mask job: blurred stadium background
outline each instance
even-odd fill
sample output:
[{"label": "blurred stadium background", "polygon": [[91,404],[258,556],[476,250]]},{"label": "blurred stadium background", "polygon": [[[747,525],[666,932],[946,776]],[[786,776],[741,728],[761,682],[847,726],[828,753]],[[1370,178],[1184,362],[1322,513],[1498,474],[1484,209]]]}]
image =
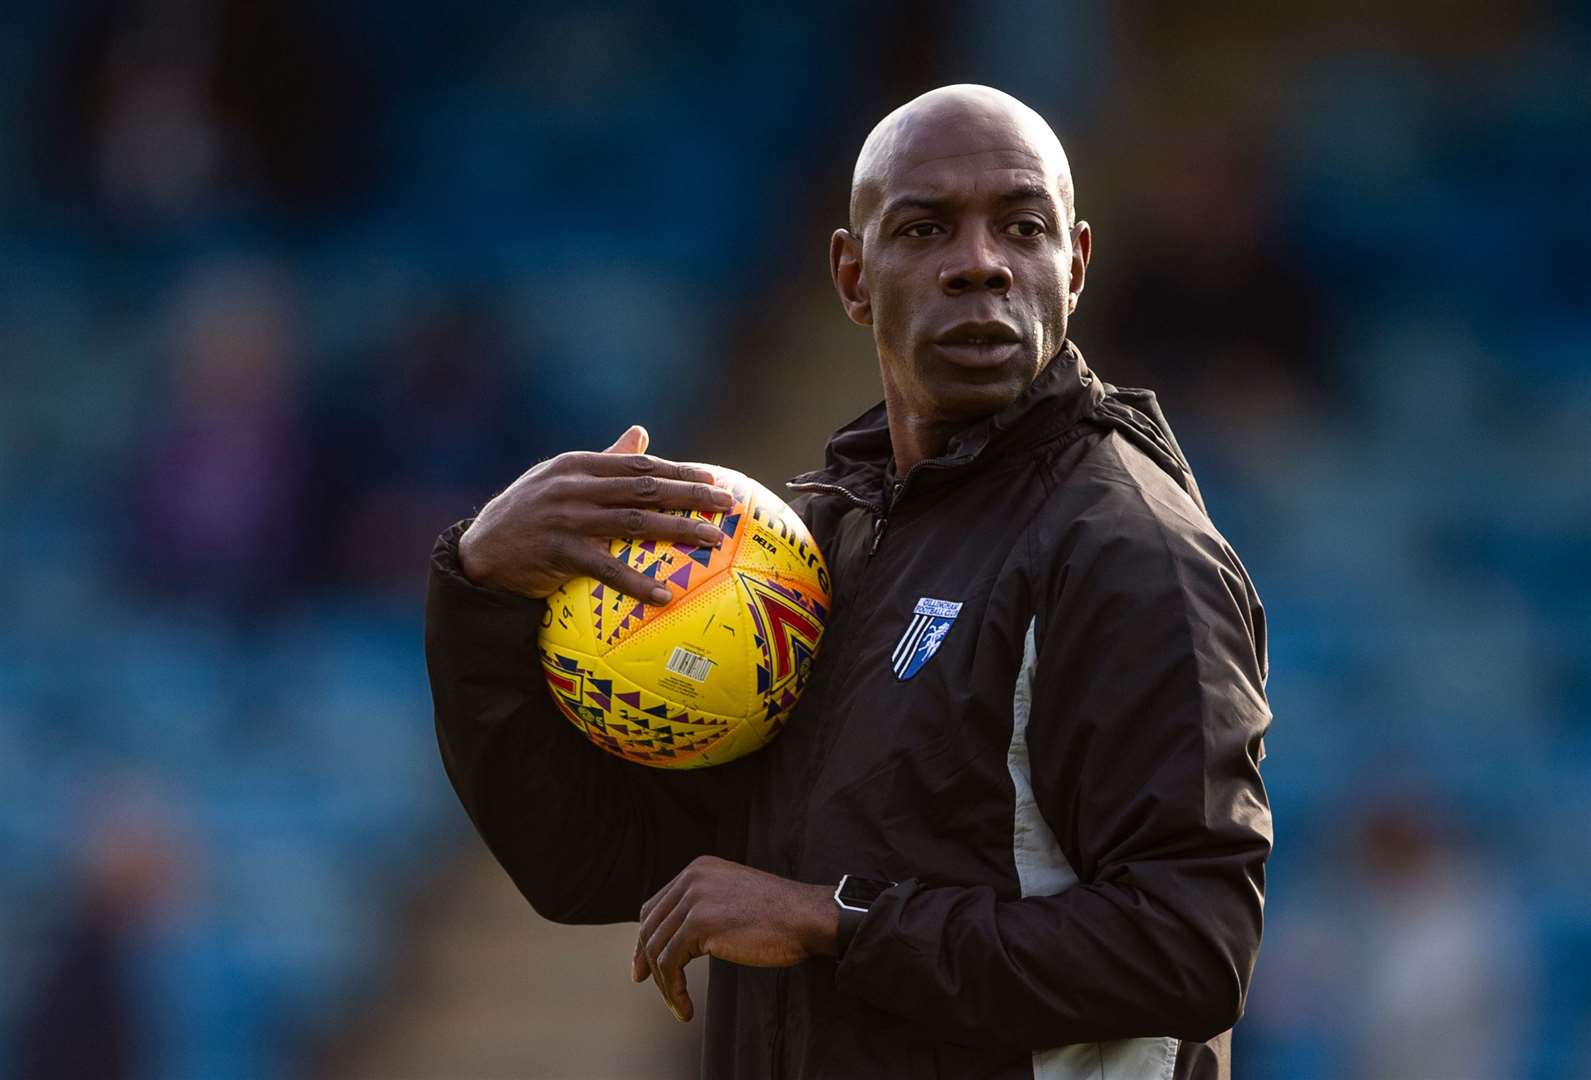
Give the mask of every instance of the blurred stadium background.
[{"label": "blurred stadium background", "polygon": [[605,444],[632,420],[647,423],[659,454],[725,461],[774,484],[816,461],[825,435],[877,397],[870,341],[842,318],[826,278],[826,235],[843,220],[851,155],[883,111],[942,81],[989,81],[1044,111],[1069,147],[1097,253],[1073,336],[1109,381],[1157,388],[1222,527],[1254,575],[1270,614],[1274,726],[1265,768],[1278,826],[1265,946],[1235,1050],[1237,1077],[1591,1077],[1591,58],[1591,16],[1571,3],[1327,5],[816,3],[777,13],[761,5],[323,4],[135,0],[17,3],[0,13],[0,597],[0,1065],[18,1077],[690,1076],[698,1027],[676,1027],[650,988],[626,981],[630,928],[564,930],[539,923],[485,856],[446,786],[434,747],[420,644],[421,590],[431,538],[544,454]]}]

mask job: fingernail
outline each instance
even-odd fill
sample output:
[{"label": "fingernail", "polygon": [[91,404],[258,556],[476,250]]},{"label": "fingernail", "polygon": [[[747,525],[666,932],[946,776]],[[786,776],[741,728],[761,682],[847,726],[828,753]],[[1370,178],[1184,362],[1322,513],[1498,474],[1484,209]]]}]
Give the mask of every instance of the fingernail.
[{"label": "fingernail", "polygon": [[709,524],[702,524],[695,527],[695,533],[704,543],[715,546],[719,545],[724,539],[724,534],[717,528]]},{"label": "fingernail", "polygon": [[665,605],[672,600],[672,595],[670,591],[663,587],[659,587],[652,590],[650,595],[653,603],[660,606]]},{"label": "fingernail", "polygon": [[734,505],[734,497],[732,493],[726,490],[719,489],[714,492],[713,500],[716,505],[727,509]]},{"label": "fingernail", "polygon": [[691,470],[688,478],[696,482],[711,484],[715,482],[715,478],[714,474],[706,470],[697,469]]}]

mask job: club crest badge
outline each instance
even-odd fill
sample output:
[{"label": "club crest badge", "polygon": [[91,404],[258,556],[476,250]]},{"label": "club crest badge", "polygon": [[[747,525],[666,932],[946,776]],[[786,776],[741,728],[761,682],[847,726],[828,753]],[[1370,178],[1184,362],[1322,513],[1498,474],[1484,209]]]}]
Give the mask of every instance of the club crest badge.
[{"label": "club crest badge", "polygon": [[910,679],[927,663],[940,648],[962,607],[962,603],[924,597],[915,606],[912,618],[891,656],[892,668],[898,680],[903,681]]}]

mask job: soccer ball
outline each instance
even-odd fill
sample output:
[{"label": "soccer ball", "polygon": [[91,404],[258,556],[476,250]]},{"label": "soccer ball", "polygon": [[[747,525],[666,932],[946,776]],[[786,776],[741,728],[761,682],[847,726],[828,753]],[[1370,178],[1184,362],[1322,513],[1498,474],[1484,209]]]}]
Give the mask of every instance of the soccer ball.
[{"label": "soccer ball", "polygon": [[761,748],[777,734],[807,682],[831,604],[828,569],[806,527],[786,504],[757,482],[730,470],[709,466],[736,501],[724,512],[675,512],[714,524],[726,535],[719,549],[655,541],[614,540],[612,556],[669,588],[674,598],[662,607],[645,605],[590,578],[575,578],[549,596],[539,639],[541,660],[551,695],[564,715],[596,745],[627,760],[658,768],[694,768],[723,764]]}]

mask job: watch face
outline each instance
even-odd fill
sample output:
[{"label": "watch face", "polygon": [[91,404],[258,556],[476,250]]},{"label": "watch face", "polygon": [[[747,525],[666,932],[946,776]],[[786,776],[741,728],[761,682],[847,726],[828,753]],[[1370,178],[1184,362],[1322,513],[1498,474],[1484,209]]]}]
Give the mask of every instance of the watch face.
[{"label": "watch face", "polygon": [[851,907],[868,909],[876,898],[893,885],[893,883],[847,875],[838,894],[840,902]]}]

